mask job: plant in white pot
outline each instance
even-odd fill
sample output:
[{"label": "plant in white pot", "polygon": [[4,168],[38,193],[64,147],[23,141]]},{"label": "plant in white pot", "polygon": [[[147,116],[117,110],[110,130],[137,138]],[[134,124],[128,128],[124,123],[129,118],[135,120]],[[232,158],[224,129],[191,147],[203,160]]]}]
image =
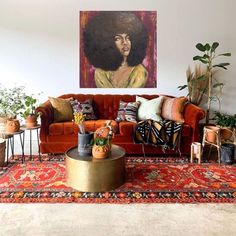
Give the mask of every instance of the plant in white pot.
[{"label": "plant in white pot", "polygon": [[20,111],[23,107],[23,101],[25,97],[24,86],[16,86],[8,88],[0,84],[0,123],[1,123],[0,127],[0,131],[1,133],[8,132],[16,132],[18,131],[20,127],[20,123],[19,122],[16,118]]}]

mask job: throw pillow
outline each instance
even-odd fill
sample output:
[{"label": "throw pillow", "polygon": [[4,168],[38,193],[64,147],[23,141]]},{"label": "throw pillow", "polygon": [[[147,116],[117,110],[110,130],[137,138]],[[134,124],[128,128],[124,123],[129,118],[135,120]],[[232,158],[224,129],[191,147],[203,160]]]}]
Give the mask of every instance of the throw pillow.
[{"label": "throw pillow", "polygon": [[163,96],[149,100],[145,98],[137,96],[136,97],[136,101],[140,102],[140,105],[138,111],[138,120],[144,120],[151,119],[155,121],[160,121],[162,120],[161,115],[161,111],[162,105],[164,98]]},{"label": "throw pillow", "polygon": [[50,102],[51,102],[52,106],[54,110],[54,121],[57,122],[67,121],[71,121],[73,117],[73,113],[72,108],[70,103],[70,99],[64,99],[60,98],[48,97]]},{"label": "throw pillow", "polygon": [[169,120],[172,120],[176,122],[183,123],[184,121],[183,114],[183,110],[185,105],[188,100],[186,97],[173,98],[165,97],[164,98],[164,99],[162,107],[162,112],[161,114],[162,118]]},{"label": "throw pillow", "polygon": [[94,110],[92,104],[92,100],[90,99],[88,99],[82,102],[79,102],[79,101],[75,99],[76,100],[70,101],[71,103],[72,109],[73,107],[73,112],[78,112],[82,111],[86,116],[85,117],[86,120],[93,120],[97,119],[97,118],[94,113]]},{"label": "throw pillow", "polygon": [[132,122],[137,123],[137,111],[140,104],[140,102],[128,102],[120,101],[118,112],[117,116],[116,121],[120,122],[121,121],[128,121]]}]

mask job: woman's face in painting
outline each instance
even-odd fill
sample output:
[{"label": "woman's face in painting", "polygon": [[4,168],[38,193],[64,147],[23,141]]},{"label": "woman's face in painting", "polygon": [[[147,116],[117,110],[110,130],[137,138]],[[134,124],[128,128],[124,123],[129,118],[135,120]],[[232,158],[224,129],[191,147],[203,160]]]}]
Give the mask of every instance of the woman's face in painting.
[{"label": "woman's face in painting", "polygon": [[131,47],[131,43],[129,35],[125,33],[121,33],[123,34],[119,34],[115,35],[114,39],[116,46],[121,54],[126,57],[129,55]]}]

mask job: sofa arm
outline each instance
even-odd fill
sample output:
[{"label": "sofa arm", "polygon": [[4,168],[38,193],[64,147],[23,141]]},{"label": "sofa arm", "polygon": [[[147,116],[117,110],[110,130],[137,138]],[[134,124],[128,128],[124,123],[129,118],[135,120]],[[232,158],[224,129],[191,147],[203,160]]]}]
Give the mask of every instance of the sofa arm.
[{"label": "sofa arm", "polygon": [[192,129],[191,141],[194,142],[198,141],[200,140],[199,129],[199,121],[205,117],[205,111],[199,107],[191,103],[188,103],[185,107],[183,114],[185,122],[185,123],[189,125]]},{"label": "sofa arm", "polygon": [[50,102],[51,101],[47,101],[36,109],[37,112],[40,113],[41,123],[40,136],[40,140],[42,141],[46,141],[46,137],[49,133],[49,126],[52,122],[53,124],[54,116],[54,111],[52,106]]}]

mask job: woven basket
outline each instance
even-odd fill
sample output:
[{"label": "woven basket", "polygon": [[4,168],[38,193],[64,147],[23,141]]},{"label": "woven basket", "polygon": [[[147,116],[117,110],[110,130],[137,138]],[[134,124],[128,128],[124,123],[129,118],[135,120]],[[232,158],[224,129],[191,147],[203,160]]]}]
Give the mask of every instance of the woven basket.
[{"label": "woven basket", "polygon": [[5,156],[6,142],[4,139],[0,138],[0,166],[3,166],[5,161]]}]

